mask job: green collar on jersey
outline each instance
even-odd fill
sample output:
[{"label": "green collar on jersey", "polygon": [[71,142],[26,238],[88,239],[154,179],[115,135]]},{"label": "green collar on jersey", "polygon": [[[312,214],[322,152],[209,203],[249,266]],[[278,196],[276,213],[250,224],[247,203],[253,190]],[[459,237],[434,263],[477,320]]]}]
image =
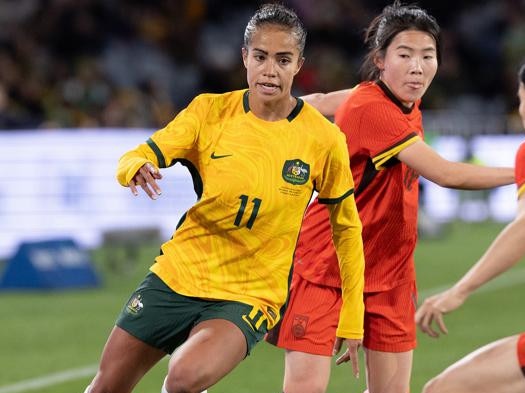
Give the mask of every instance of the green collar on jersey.
[{"label": "green collar on jersey", "polygon": [[[295,99],[296,97],[297,102],[295,107],[294,108],[287,117],[287,120],[290,122],[296,118],[300,112],[304,105],[304,101],[300,98],[294,96]],[[249,98],[249,90],[246,90],[244,94],[243,95],[243,108],[245,113],[248,113],[250,110],[248,96]]]}]

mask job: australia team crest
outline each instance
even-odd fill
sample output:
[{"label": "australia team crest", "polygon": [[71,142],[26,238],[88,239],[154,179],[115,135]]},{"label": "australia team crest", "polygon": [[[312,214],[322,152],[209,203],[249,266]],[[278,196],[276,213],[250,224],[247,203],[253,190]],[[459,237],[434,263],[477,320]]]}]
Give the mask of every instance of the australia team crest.
[{"label": "australia team crest", "polygon": [[129,301],[126,307],[127,312],[131,314],[135,315],[139,314],[142,310],[144,306],[142,299],[142,296],[139,294],[135,294]]},{"label": "australia team crest", "polygon": [[282,172],[282,176],[285,181],[292,184],[296,185],[300,185],[304,184],[308,181],[310,174],[310,165],[306,163],[299,159],[285,161]]}]

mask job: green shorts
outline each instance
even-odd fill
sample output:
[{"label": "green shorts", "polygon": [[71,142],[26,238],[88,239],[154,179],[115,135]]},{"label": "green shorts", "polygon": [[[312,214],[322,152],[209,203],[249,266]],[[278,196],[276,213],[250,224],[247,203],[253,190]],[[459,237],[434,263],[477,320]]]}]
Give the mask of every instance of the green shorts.
[{"label": "green shorts", "polygon": [[234,323],[243,333],[246,339],[248,355],[257,342],[263,338],[267,331],[267,323],[260,311],[254,312],[253,306],[233,301],[216,301],[180,295],[167,286],[158,276],[150,272],[132,295],[122,310],[115,324],[142,341],[152,346],[163,350],[167,353],[171,353],[179,346],[185,342],[194,326],[203,321],[213,319],[223,319]]}]

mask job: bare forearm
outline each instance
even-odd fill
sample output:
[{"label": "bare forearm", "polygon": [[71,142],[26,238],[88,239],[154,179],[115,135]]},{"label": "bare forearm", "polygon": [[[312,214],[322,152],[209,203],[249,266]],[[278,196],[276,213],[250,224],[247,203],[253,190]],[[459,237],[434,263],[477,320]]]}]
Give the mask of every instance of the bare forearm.
[{"label": "bare forearm", "polygon": [[343,103],[351,89],[347,89],[326,93],[315,93],[308,95],[302,96],[301,98],[316,108],[321,113],[326,116],[334,116],[337,109]]},{"label": "bare forearm", "polygon": [[465,275],[455,286],[463,294],[468,295],[478,288],[512,267],[525,255],[525,216],[522,215],[509,224],[496,238],[485,253],[480,259]]},{"label": "bare forearm", "polygon": [[441,174],[441,179],[438,183],[439,185],[450,188],[470,190],[487,189],[514,183],[514,172],[513,168],[501,167],[487,167],[464,163],[450,162],[451,165]]},{"label": "bare forearm", "polygon": [[443,187],[462,189],[485,189],[514,183],[514,172],[513,168],[504,168],[488,167],[446,160],[434,151],[432,148],[422,141],[418,141],[398,152],[397,158],[413,169],[427,179]]}]

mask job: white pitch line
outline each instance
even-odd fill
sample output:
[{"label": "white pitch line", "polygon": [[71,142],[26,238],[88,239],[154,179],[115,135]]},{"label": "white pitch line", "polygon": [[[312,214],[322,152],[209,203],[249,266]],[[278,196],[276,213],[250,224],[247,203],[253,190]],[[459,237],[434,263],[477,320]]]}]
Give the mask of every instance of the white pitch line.
[{"label": "white pitch line", "polygon": [[[95,364],[80,368],[67,370],[60,372],[36,378],[23,381],[10,385],[6,385],[0,388],[0,393],[15,393],[26,392],[40,389],[73,380],[95,375],[98,365]],[[473,295],[490,292],[520,284],[525,284],[525,268],[519,270],[515,270],[501,276],[477,290]],[[419,294],[419,298],[422,300],[427,297],[447,289],[455,283],[451,283],[446,285],[438,287],[422,290]]]},{"label": "white pitch line", "polygon": [[99,366],[95,364],[96,365],[91,365],[80,368],[67,370],[61,372],[50,374],[40,377],[26,380],[10,385],[0,387],[0,393],[13,393],[26,392],[36,390],[73,380],[95,375]]}]

